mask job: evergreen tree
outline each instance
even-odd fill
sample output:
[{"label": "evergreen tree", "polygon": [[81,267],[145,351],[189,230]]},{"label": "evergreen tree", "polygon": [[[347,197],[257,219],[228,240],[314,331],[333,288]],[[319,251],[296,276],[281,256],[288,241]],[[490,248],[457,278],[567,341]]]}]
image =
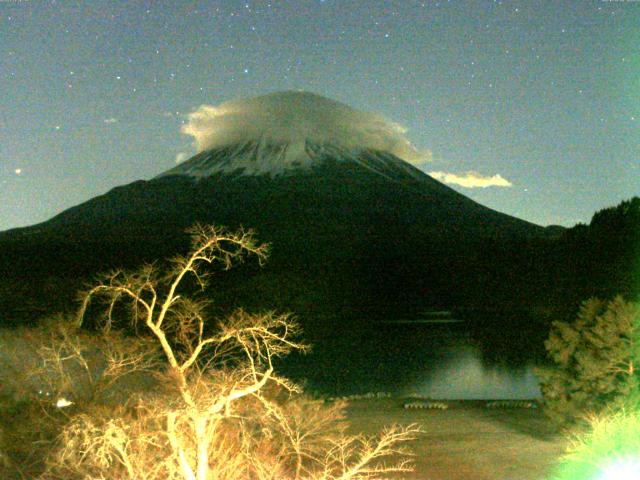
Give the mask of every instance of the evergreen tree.
[{"label": "evergreen tree", "polygon": [[546,414],[558,424],[574,423],[588,413],[598,413],[605,407],[623,403],[638,394],[638,363],[640,356],[640,307],[619,296],[609,302],[596,298],[589,299],[581,305],[577,318],[572,322],[554,322],[549,337],[544,344],[555,366],[538,369],[537,373],[540,380]]}]

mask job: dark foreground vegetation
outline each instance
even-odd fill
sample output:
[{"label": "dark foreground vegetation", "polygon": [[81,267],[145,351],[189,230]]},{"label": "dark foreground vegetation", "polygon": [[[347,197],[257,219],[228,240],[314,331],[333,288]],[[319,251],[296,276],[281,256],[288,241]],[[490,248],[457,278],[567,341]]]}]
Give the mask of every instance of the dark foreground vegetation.
[{"label": "dark foreground vegetation", "polygon": [[[412,423],[386,428],[375,439],[347,430],[342,402],[327,403],[304,395],[299,386],[279,374],[276,360],[294,351],[306,351],[297,321],[287,314],[236,310],[212,323],[211,300],[221,293],[240,299],[244,294],[222,286],[236,278],[226,272],[232,265],[251,259],[242,272],[247,274],[266,258],[267,246],[257,243],[250,232],[231,233],[211,227],[197,227],[190,231],[192,241],[185,255],[130,270],[114,269],[83,290],[78,313],[50,317],[36,326],[20,325],[2,331],[0,357],[0,470],[4,478],[78,479],[85,478],[176,479],[374,479],[407,474],[412,469],[402,445],[411,445],[422,433],[420,426]],[[567,471],[596,476],[611,465],[612,458],[637,455],[638,376],[640,309],[626,294],[609,301],[594,298],[584,303],[573,321],[556,321],[545,344],[553,364],[539,372],[542,384],[544,412],[558,425],[579,433],[577,446],[557,469],[557,479],[573,478]],[[632,202],[611,211],[618,227],[628,213],[639,206]],[[224,274],[226,282],[209,284],[210,273]],[[631,237],[621,234],[614,245],[628,245]],[[615,277],[622,284],[633,277]],[[590,422],[583,422],[587,414],[594,415]]]},{"label": "dark foreground vegetation", "polygon": [[572,444],[553,472],[553,480],[596,479],[616,479],[637,478],[640,467],[640,377],[638,369],[640,362],[640,303],[627,302],[621,295],[608,302],[593,297],[582,304],[576,318],[570,322],[554,322],[550,335],[545,344],[553,363],[537,372],[541,382],[544,412],[555,425],[562,426],[571,435]]},{"label": "dark foreground vegetation", "polygon": [[[184,186],[198,208],[187,215],[181,213],[190,207],[171,197],[173,186],[159,182],[123,187],[40,225],[0,234],[0,323],[6,325],[33,321],[53,312],[73,310],[77,304],[76,292],[94,279],[97,273],[116,268],[134,269],[147,262],[161,263],[178,252],[187,253],[190,238],[182,232],[196,221],[214,222],[236,229],[240,224],[256,227],[260,237],[272,245],[269,264],[258,270],[252,261],[229,273],[228,281],[211,294],[213,315],[228,314],[239,304],[251,310],[295,311],[312,341],[337,324],[411,316],[436,308],[470,313],[469,318],[512,317],[523,313],[546,332],[552,320],[570,320],[582,300],[592,297],[609,299],[618,294],[630,298],[638,294],[640,283],[640,197],[596,213],[589,225],[578,225],[570,229],[529,227],[516,222],[508,235],[495,235],[490,229],[464,233],[463,227],[432,221],[414,224],[416,219],[397,220],[397,211],[356,212],[348,218],[333,209],[314,210],[315,197],[306,200],[301,187],[289,186],[290,196],[279,198],[275,187],[249,205],[238,206],[234,199],[247,185],[221,188],[216,184],[192,186],[186,179]],[[432,210],[411,214],[455,218],[456,212],[436,202]],[[149,208],[154,201],[167,197],[171,206],[160,212]],[[131,212],[112,211],[124,194]],[[345,211],[361,204],[342,202]],[[359,200],[368,206],[376,199],[367,197]],[[290,208],[292,194],[296,197],[295,208]],[[390,191],[380,196],[399,196]],[[417,200],[407,195],[406,202]],[[328,191],[334,197],[340,192]]]},{"label": "dark foreground vegetation", "polygon": [[83,293],[81,308],[75,317],[60,316],[38,326],[3,332],[0,368],[2,411],[0,418],[0,472],[3,478],[80,479],[97,478],[165,480],[252,479],[371,479],[411,470],[401,445],[421,433],[415,424],[387,428],[374,439],[345,433],[341,402],[329,404],[303,396],[300,387],[276,373],[273,361],[295,350],[307,349],[299,339],[299,326],[290,315],[271,313],[250,314],[241,309],[213,326],[206,315],[207,298],[186,295],[183,284],[189,280],[205,290],[212,267],[226,270],[249,254],[261,261],[266,258],[266,245],[257,243],[250,232],[229,233],[212,227],[194,227],[189,254],[173,258],[170,271],[148,265],[135,271],[113,271]]}]

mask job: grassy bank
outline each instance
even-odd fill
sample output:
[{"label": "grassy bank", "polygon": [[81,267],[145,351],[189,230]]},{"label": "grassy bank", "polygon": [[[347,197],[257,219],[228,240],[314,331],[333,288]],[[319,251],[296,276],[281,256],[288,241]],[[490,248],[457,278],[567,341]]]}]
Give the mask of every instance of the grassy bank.
[{"label": "grassy bank", "polygon": [[512,408],[508,409],[487,409],[484,402],[447,402],[448,409],[405,409],[403,399],[389,398],[356,400],[349,402],[347,413],[352,433],[372,434],[392,423],[405,424],[418,423],[424,432],[419,439],[412,442],[409,446],[415,454],[415,471],[403,478],[427,480],[544,480],[567,445],[567,439],[553,432],[539,409]]}]

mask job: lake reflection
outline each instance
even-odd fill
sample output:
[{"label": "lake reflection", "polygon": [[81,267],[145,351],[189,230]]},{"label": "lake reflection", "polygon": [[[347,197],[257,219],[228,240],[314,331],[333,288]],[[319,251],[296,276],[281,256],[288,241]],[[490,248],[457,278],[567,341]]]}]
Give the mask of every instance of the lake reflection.
[{"label": "lake reflection", "polygon": [[378,324],[350,331],[333,330],[315,342],[314,353],[305,357],[296,357],[287,362],[284,373],[298,379],[304,378],[309,388],[324,394],[335,395],[360,394],[370,392],[388,392],[398,395],[417,395],[438,399],[524,399],[540,397],[540,390],[532,368],[541,361],[543,335],[530,333],[524,325],[472,327],[465,323],[419,324],[399,324]]}]

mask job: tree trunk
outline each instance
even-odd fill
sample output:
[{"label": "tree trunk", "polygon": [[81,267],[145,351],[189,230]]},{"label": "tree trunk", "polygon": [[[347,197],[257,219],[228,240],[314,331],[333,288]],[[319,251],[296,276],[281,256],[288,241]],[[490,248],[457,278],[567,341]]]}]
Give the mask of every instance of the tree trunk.
[{"label": "tree trunk", "polygon": [[207,480],[209,468],[208,459],[208,454],[209,438],[207,438],[207,418],[195,418],[194,421],[195,431],[197,446],[197,480]]}]

